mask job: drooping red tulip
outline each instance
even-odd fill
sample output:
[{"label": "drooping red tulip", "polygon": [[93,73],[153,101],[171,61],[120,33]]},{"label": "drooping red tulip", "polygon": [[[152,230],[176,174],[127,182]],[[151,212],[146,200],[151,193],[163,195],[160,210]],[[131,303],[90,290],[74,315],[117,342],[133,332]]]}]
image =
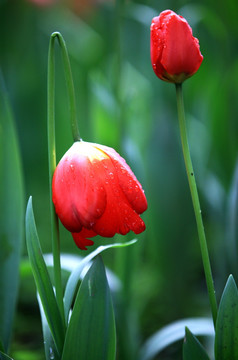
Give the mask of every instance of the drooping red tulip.
[{"label": "drooping red tulip", "polygon": [[162,80],[174,83],[181,83],[195,73],[196,73],[202,63],[203,57],[201,53],[198,40],[193,36],[191,27],[183,17],[170,10],[167,10],[162,12],[159,16],[152,19],[151,30],[151,60],[153,69],[156,75]]},{"label": "drooping red tulip", "polygon": [[126,235],[131,229],[136,235],[145,230],[145,225],[139,214],[143,213],[147,208],[147,201],[141,185],[138,181],[130,168],[122,157],[113,149],[109,147],[77,140],[65,154],[60,161],[54,173],[52,184],[52,198],[56,212],[63,225],[72,233],[75,243],[79,248],[84,249],[88,246],[93,244],[93,240],[87,239],[99,235],[106,237],[113,237],[116,233]]}]

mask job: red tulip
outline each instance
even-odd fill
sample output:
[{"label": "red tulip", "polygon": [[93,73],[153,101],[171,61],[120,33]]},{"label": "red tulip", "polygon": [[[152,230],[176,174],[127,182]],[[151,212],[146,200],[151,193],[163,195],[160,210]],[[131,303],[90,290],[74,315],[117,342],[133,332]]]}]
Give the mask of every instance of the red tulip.
[{"label": "red tulip", "polygon": [[181,83],[189,77],[196,73],[202,63],[203,57],[200,52],[199,42],[192,34],[192,29],[184,18],[169,10],[167,10],[162,12],[159,16],[152,19],[151,30],[151,60],[153,69],[156,75],[162,80],[175,83]]},{"label": "red tulip", "polygon": [[63,225],[72,233],[75,243],[79,248],[84,249],[88,246],[93,244],[93,240],[87,239],[99,235],[106,237],[113,237],[116,233],[123,234],[127,234],[131,229],[134,233],[138,234],[145,230],[145,224],[138,214],[143,213],[147,208],[147,201],[141,185],[123,158],[113,149],[106,146],[80,141],[74,143],[60,161],[54,173],[52,185],[52,198],[56,212]]}]

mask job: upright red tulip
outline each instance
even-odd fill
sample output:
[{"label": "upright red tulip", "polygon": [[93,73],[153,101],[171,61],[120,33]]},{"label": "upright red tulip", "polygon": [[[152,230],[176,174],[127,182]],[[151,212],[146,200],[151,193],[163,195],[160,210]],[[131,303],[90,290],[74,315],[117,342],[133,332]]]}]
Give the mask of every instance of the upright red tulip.
[{"label": "upright red tulip", "polygon": [[156,75],[162,80],[174,83],[181,83],[198,71],[204,57],[201,54],[198,40],[193,36],[191,27],[183,17],[170,10],[167,10],[162,12],[159,16],[152,19],[151,30],[151,60],[153,69]]},{"label": "upright red tulip", "polygon": [[52,185],[52,197],[56,212],[63,225],[72,233],[75,243],[79,248],[84,249],[88,246],[93,244],[93,240],[87,239],[99,235],[106,237],[112,237],[117,233],[125,235],[131,230],[135,233],[138,234],[145,230],[145,225],[139,214],[143,213],[147,208],[147,201],[141,185],[123,158],[113,149],[106,146],[80,141],[73,144],[60,161],[54,173]]}]

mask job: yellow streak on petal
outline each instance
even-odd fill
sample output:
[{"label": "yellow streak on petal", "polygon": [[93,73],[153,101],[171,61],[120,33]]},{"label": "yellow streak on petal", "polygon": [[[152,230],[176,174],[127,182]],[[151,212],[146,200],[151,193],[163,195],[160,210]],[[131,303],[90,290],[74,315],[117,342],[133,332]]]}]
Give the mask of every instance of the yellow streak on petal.
[{"label": "yellow streak on petal", "polygon": [[99,161],[101,161],[109,158],[109,156],[103,151],[96,147],[96,144],[82,141],[78,141],[73,144],[74,150],[81,154],[82,155],[89,158],[90,162],[92,162],[96,160]]}]

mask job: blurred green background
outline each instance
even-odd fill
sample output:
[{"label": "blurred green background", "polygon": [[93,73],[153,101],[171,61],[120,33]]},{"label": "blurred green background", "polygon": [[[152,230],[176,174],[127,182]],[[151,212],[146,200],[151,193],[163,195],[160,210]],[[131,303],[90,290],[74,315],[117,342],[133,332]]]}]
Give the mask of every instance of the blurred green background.
[{"label": "blurred green background", "polygon": [[[197,180],[218,300],[228,275],[232,271],[237,281],[237,191],[238,179],[236,171],[238,143],[238,30],[237,19],[238,3],[234,0],[221,1],[209,0],[192,1],[184,0],[120,0],[116,2],[104,0],[53,0],[40,4],[40,0],[0,0],[0,65],[12,108],[18,136],[24,175],[25,201],[32,195],[38,231],[44,253],[51,252],[50,234],[46,107],[47,103],[47,58],[50,33],[60,30],[67,44],[74,78],[80,131],[83,139],[112,146],[124,156],[143,186],[148,200],[148,209],[143,216],[147,228],[133,249],[110,250],[103,255],[106,265],[120,277],[124,284],[125,322],[133,318],[131,333],[132,346],[128,340],[128,347],[139,346],[153,333],[165,325],[180,318],[210,315],[209,307],[194,217],[182,155],[177,118],[174,86],[161,81],[154,75],[150,61],[150,25],[152,17],[169,8],[184,16],[192,27],[194,36],[198,37],[204,60],[197,74],[184,83],[184,97],[191,152]],[[22,266],[20,289],[11,352],[15,360],[44,359],[39,311],[35,295],[35,287],[31,274]],[[60,51],[56,50],[56,115],[57,161],[72,144],[67,94]],[[69,234],[61,228],[62,252],[79,253]],[[159,359],[181,359],[181,344],[165,350]],[[133,359],[122,340],[119,344],[119,359]],[[101,244],[111,243],[112,239],[96,239],[94,248]],[[117,237],[117,241],[124,241],[124,237]],[[26,258],[25,244],[22,258]]]}]

